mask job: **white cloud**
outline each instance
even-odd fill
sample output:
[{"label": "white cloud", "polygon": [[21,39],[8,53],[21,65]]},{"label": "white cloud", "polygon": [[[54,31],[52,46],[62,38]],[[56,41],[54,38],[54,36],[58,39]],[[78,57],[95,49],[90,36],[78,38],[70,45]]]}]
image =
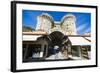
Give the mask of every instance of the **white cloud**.
[{"label": "white cloud", "polygon": [[91,28],[88,27],[84,32],[85,33],[91,32]]},{"label": "white cloud", "polygon": [[87,23],[83,24],[82,24],[77,27],[77,32],[82,30],[87,27],[86,26]]}]

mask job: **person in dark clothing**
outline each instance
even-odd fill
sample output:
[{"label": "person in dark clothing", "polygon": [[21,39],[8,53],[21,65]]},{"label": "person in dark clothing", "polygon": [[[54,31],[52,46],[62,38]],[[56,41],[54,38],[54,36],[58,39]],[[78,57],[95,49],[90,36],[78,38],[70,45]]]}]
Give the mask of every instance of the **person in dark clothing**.
[{"label": "person in dark clothing", "polygon": [[55,59],[58,59],[59,47],[60,46],[54,46],[54,51]]}]

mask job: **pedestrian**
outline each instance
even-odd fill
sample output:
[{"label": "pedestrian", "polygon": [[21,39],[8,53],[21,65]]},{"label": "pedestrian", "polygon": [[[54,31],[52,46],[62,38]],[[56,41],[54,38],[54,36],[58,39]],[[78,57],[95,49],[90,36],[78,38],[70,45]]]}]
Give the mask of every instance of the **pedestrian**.
[{"label": "pedestrian", "polygon": [[55,59],[58,59],[59,47],[60,46],[54,46],[54,51]]}]

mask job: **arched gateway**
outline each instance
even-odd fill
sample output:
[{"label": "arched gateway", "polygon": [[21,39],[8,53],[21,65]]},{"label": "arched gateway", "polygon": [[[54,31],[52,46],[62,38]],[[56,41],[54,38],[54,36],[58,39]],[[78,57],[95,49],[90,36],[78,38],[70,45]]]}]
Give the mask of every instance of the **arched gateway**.
[{"label": "arched gateway", "polygon": [[[51,43],[49,45],[48,52],[49,50],[48,54],[47,58],[48,57],[52,55],[55,55],[55,53],[61,52],[63,56],[64,59],[64,56],[66,60],[68,57],[68,53],[72,52],[71,51],[71,43],[69,39],[67,38],[69,37],[65,35],[61,32],[59,31],[56,31],[52,32],[52,33],[48,35],[48,37]],[[58,50],[58,52],[55,51],[55,46],[56,48],[57,46],[56,50]]]},{"label": "arched gateway", "polygon": [[56,45],[60,47],[63,41],[62,42],[64,35],[64,34],[59,31],[56,31],[52,32],[49,36],[50,40],[51,38],[52,46],[54,46]]},{"label": "arched gateway", "polygon": [[[62,32],[58,31],[55,31],[51,33],[52,34],[41,36],[43,37],[39,37],[37,40],[39,41],[39,44],[40,42],[43,47],[45,44],[46,48],[44,50],[44,47],[41,48],[43,53],[43,57],[44,59],[55,54],[54,52],[54,48],[57,47],[58,47],[57,50],[58,48],[58,52],[60,52],[64,53],[66,50],[66,54],[65,52],[66,56],[69,56],[67,55],[69,51],[70,54],[71,44],[71,43],[69,39],[68,40],[68,36],[65,36]],[[67,59],[67,58],[66,57],[66,59]]]}]

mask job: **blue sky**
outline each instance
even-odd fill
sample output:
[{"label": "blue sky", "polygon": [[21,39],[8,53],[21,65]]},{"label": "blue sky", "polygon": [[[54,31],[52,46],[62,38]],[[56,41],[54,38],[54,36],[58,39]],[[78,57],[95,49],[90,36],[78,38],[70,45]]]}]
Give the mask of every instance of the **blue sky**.
[{"label": "blue sky", "polygon": [[75,15],[76,19],[76,25],[77,33],[79,34],[90,33],[91,31],[91,14],[90,13],[86,13],[72,12],[65,12],[51,11],[44,11],[30,10],[23,10],[22,13],[22,22],[23,26],[27,26],[35,29],[36,28],[37,20],[37,16],[41,15],[43,13],[47,13],[52,16],[54,21],[59,21],[60,22],[64,15],[68,14],[72,14]]}]

